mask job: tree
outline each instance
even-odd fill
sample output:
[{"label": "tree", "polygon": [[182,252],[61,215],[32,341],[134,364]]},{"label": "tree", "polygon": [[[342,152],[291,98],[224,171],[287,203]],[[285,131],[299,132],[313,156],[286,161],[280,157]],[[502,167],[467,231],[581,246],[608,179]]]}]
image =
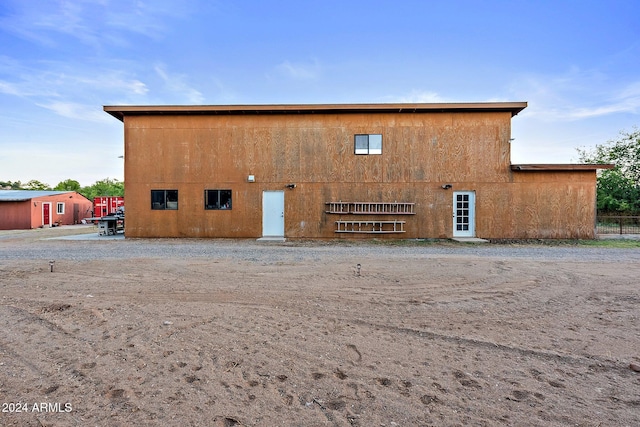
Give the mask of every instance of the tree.
[{"label": "tree", "polygon": [[[103,196],[124,196],[124,183],[114,179],[107,178],[97,182],[90,186],[85,187],[81,187],[78,181],[70,179],[58,183],[53,190],[60,191],[74,191],[79,193],[91,200],[96,197]],[[24,184],[19,181],[0,181],[0,189],[25,190],[51,190],[49,185],[36,180],[31,180]]]},{"label": "tree", "polygon": [[5,181],[0,181],[0,189],[17,190],[22,189],[22,183],[19,181],[11,182],[13,181],[9,181],[3,182]]},{"label": "tree", "polygon": [[601,172],[597,179],[597,198],[598,210],[602,212],[633,214],[640,214],[640,129],[634,128],[633,132],[620,131],[620,137],[616,140],[611,140],[604,144],[598,145],[592,150],[578,150],[581,162],[593,164],[606,164],[611,163],[615,164],[615,168]]},{"label": "tree", "polygon": [[49,190],[51,189],[49,185],[41,182],[37,180],[31,180],[24,184],[23,189],[28,190]]},{"label": "tree", "polygon": [[78,192],[90,200],[92,200],[96,197],[105,196],[124,196],[124,183],[114,179],[107,178],[96,182],[93,186],[84,187]]},{"label": "tree", "polygon": [[54,190],[59,191],[73,191],[78,192],[81,188],[81,187],[78,181],[67,179],[67,180],[60,182],[55,188],[54,186]]}]

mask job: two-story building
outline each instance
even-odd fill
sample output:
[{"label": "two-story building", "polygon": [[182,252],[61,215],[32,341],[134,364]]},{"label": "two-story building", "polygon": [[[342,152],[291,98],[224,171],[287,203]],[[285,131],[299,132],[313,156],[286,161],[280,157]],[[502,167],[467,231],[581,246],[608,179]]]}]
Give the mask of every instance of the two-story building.
[{"label": "two-story building", "polygon": [[429,238],[473,237],[492,238],[593,238],[595,234],[596,170],[603,165],[512,165],[510,158],[511,119],[526,107],[526,102],[496,103],[305,105],[156,106],[104,106],[104,110],[124,123],[125,177],[127,200],[127,237],[321,238],[354,237]]}]

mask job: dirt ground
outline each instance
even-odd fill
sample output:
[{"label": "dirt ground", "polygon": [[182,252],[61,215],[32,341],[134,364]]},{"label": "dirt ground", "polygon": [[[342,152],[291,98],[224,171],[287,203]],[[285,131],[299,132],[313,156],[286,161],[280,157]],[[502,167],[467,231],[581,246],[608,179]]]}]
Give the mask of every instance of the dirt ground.
[{"label": "dirt ground", "polygon": [[[446,243],[446,251],[399,248],[366,250],[366,245],[320,244],[258,244],[252,241],[198,242],[202,247],[224,245],[220,256],[180,256],[181,241],[133,240],[81,242],[43,239],[42,231],[0,236],[0,401],[2,426],[600,426],[640,426],[640,374],[629,367],[640,362],[639,249],[627,249],[629,256],[602,260],[557,257],[563,248],[549,248],[548,257],[505,256],[505,247],[478,256]],[[63,254],[77,244],[86,251],[107,246],[113,257],[86,260]],[[55,255],[54,272],[41,256],[15,258],[1,255],[26,250]],[[168,246],[167,256],[145,255],[126,248]],[[259,256],[239,256],[245,251],[258,251]]]}]

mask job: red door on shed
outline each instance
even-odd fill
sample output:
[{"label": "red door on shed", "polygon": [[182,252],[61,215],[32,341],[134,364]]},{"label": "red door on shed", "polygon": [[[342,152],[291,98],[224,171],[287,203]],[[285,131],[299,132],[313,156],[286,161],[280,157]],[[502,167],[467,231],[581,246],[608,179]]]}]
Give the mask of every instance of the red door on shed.
[{"label": "red door on shed", "polygon": [[51,204],[49,203],[43,203],[43,225],[45,226],[50,225],[50,212]]}]

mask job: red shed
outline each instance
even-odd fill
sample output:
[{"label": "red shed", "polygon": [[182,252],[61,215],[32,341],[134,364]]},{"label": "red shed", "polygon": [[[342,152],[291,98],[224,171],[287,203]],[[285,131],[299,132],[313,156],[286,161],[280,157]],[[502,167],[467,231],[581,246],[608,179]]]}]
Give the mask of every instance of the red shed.
[{"label": "red shed", "polygon": [[81,223],[83,218],[91,216],[92,202],[77,192],[67,191],[44,191],[22,190],[0,190],[0,230],[29,229],[59,225],[71,225]]}]

